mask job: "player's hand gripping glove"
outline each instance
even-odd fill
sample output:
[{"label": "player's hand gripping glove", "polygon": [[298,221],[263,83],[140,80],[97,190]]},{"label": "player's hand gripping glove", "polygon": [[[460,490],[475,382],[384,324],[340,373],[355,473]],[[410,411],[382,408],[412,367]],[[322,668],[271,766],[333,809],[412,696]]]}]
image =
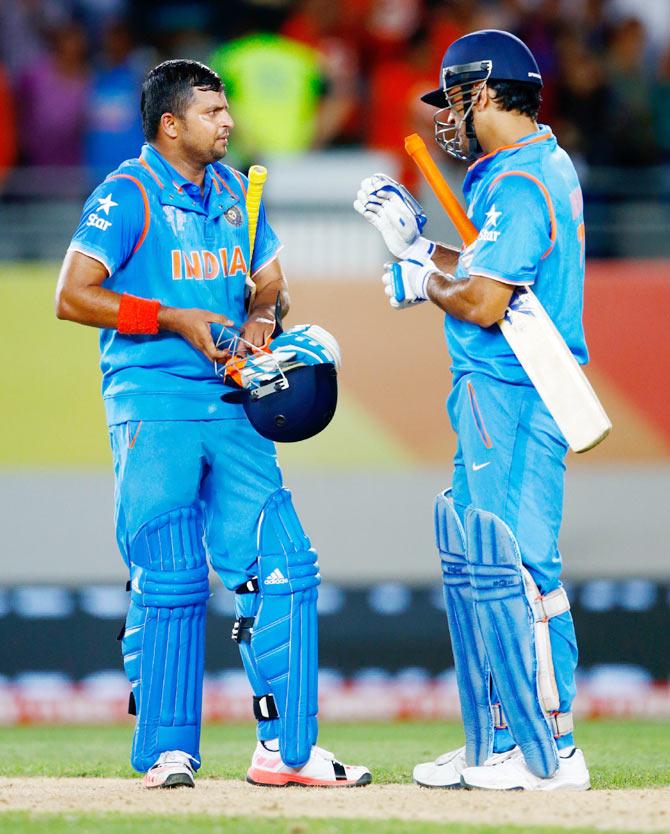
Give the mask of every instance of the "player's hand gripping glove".
[{"label": "player's hand gripping glove", "polygon": [[386,270],[382,277],[385,288],[385,293],[389,299],[390,306],[396,309],[403,309],[421,303],[427,299],[427,285],[431,274],[441,272],[429,258],[420,260],[414,259],[408,259],[395,263],[384,264]]},{"label": "player's hand gripping glove", "polygon": [[404,186],[384,174],[378,173],[363,180],[353,205],[356,211],[360,214],[380,232],[389,251],[396,257],[402,259],[412,258],[423,259],[431,256],[436,244],[420,235],[427,220],[421,206]]}]

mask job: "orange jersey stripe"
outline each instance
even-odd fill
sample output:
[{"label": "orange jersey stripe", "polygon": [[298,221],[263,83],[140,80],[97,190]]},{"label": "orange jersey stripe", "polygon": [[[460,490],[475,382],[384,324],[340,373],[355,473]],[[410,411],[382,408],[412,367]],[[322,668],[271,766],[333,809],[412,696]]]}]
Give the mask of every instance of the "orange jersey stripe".
[{"label": "orange jersey stripe", "polygon": [[554,135],[550,132],[546,133],[540,134],[530,139],[521,142],[513,143],[509,145],[502,146],[476,160],[468,169],[470,171],[483,161],[490,158],[498,153],[502,151],[520,148],[524,146],[549,139]]},{"label": "orange jersey stripe", "polygon": [[557,228],[555,212],[551,198],[545,185],[536,176],[524,171],[510,171],[499,174],[492,182],[489,187],[489,191],[493,188],[496,183],[508,176],[518,176],[527,178],[536,184],[545,198],[549,209],[551,230],[550,233],[550,246],[542,256],[542,259],[546,258],[553,249],[556,239]]},{"label": "orange jersey stripe", "polygon": [[140,190],[143,200],[145,215],[145,220],[143,229],[139,239],[133,251],[133,254],[139,250],[145,239],[149,229],[150,223],[150,208],[146,190],[143,184],[135,177],[131,175],[123,173],[110,176],[109,179],[126,178],[130,180],[136,184]]},{"label": "orange jersey stripe", "polygon": [[238,197],[223,179],[217,171],[212,166],[211,170],[215,179],[222,185],[223,185],[230,194],[230,195],[236,199],[238,199]]},{"label": "orange jersey stripe", "polygon": [[157,183],[161,189],[165,186],[157,175],[145,160],[141,156],[139,159],[140,164],[146,168]]},{"label": "orange jersey stripe", "polygon": [[245,197],[246,198],[247,193],[247,189],[245,185],[244,181],[242,177],[238,171],[230,166],[226,166],[233,174],[239,182]]}]

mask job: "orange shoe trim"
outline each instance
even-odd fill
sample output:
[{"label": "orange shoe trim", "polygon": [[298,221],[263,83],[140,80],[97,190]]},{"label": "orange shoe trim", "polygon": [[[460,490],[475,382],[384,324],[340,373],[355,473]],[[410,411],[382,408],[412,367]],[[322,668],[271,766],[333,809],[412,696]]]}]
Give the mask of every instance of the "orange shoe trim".
[{"label": "orange shoe trim", "polygon": [[261,785],[278,786],[285,786],[291,784],[320,787],[343,787],[357,785],[357,781],[351,780],[318,780],[310,777],[302,776],[298,774],[275,772],[253,768],[249,768],[247,775],[248,779],[254,783]]}]

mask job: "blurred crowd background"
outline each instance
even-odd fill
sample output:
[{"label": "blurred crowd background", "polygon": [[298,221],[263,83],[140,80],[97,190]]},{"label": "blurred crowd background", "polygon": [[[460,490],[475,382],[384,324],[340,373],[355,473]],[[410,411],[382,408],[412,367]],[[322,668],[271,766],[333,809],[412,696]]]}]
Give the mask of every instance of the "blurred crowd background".
[{"label": "blurred crowd background", "polygon": [[415,130],[430,134],[432,110],[418,101],[418,94],[435,85],[442,55],[449,42],[475,28],[503,28],[518,34],[536,54],[544,79],[542,120],[552,124],[560,140],[581,166],[610,165],[626,168],[652,166],[670,162],[670,10],[667,0],[358,0],[246,0],[171,2],[116,0],[4,0],[0,6],[0,166],[86,166],[95,180],[136,152],[141,139],[137,93],[145,70],[161,60],[178,56],[195,58],[213,65],[226,81],[232,112],[239,120],[234,149],[239,163],[273,152],[293,153],[335,146],[357,146],[399,153],[404,135]]}]

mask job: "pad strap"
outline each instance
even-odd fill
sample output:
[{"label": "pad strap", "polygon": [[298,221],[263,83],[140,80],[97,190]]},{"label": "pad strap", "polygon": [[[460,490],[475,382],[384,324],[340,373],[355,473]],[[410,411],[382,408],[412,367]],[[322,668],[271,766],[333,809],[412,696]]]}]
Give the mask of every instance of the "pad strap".
[{"label": "pad strap", "polygon": [[271,720],[278,719],[279,717],[274,697],[271,693],[266,695],[253,697],[253,710],[255,718],[259,721],[264,720]]},{"label": "pad strap", "polygon": [[554,738],[559,738],[562,736],[570,734],[574,731],[574,726],[573,713],[571,712],[562,713],[558,712],[553,712],[548,715],[549,722],[554,734]]},{"label": "pad strap", "polygon": [[570,604],[565,589],[561,587],[543,596],[538,591],[538,595],[530,600],[532,605],[536,622],[545,622],[552,618],[570,610]]},{"label": "pad strap", "polygon": [[507,729],[508,726],[505,719],[501,703],[495,703],[491,705],[491,709],[493,724],[496,730],[500,730]]},{"label": "pad strap", "polygon": [[255,617],[238,617],[234,622],[231,635],[231,639],[238,644],[242,642],[250,643],[252,635]]},{"label": "pad strap", "polygon": [[259,588],[258,577],[254,576],[245,582],[241,584],[236,588],[234,592],[239,595],[254,593],[259,593]]},{"label": "pad strap", "polygon": [[[522,566],[523,580],[527,598],[533,612],[534,624],[535,645],[537,660],[537,675],[538,689],[544,710],[550,715],[558,714],[560,699],[555,674],[549,626],[549,619],[571,610],[565,589],[561,587],[543,596],[528,569]],[[565,733],[554,733],[555,738]]]}]

